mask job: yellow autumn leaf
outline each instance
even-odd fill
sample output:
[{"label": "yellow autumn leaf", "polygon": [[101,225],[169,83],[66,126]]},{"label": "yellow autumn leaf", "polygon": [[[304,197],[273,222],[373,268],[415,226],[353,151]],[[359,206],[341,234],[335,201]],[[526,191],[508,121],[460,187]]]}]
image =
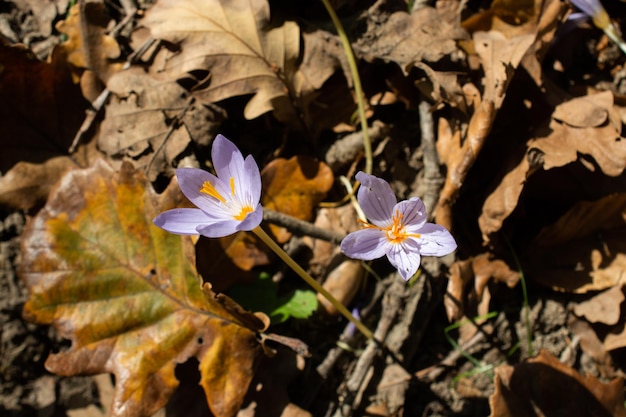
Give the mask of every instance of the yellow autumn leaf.
[{"label": "yellow autumn leaf", "polygon": [[21,277],[31,293],[24,309],[25,316],[35,322],[54,325],[61,336],[71,340],[71,349],[50,356],[46,362],[47,370],[62,375],[113,373],[116,379],[112,416],[149,416],[164,406],[179,383],[174,374],[176,365],[194,356],[198,359],[202,386],[213,414],[217,416],[232,416],[238,411],[253,375],[254,364],[260,351],[255,335],[266,328],[267,316],[245,312],[228,297],[215,294],[207,283],[203,285],[194,268],[194,248],[190,240],[161,230],[152,224],[152,219],[163,210],[178,206],[184,199],[175,184],[159,196],[152,191],[144,175],[125,163],[118,174],[106,163],[98,162],[92,168],[71,171],[63,178],[46,205],[29,225],[23,236]]}]

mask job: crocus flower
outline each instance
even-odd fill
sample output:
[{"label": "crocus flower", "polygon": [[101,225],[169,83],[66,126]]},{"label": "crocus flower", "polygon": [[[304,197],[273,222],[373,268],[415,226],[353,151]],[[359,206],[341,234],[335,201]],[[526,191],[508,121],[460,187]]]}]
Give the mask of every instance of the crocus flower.
[{"label": "crocus flower", "polygon": [[398,202],[390,186],[386,181],[360,171],[355,177],[361,184],[358,193],[358,201],[370,223],[364,223],[365,227],[346,236],[341,243],[341,251],[350,257],[363,260],[372,260],[386,255],[391,264],[396,268],[404,280],[409,280],[418,270],[422,256],[441,256],[449,254],[456,249],[457,245],[450,232],[442,226],[426,222],[426,211],[423,202],[417,197]]},{"label": "crocus flower", "polygon": [[591,18],[596,27],[602,29],[609,39],[616,43],[621,50],[626,54],[626,44],[616,26],[612,23],[608,14],[599,0],[570,0],[571,3]]},{"label": "crocus flower", "polygon": [[263,216],[262,207],[259,202],[261,193],[261,178],[258,166],[251,155],[244,159],[238,148],[222,135],[217,135],[212,146],[212,160],[217,176],[201,169],[189,168],[176,169],[176,175],[182,192],[197,208],[185,208],[169,210],[154,218],[154,224],[171,233],[186,235],[200,234],[209,237],[224,237],[239,231],[250,231],[260,224]]}]

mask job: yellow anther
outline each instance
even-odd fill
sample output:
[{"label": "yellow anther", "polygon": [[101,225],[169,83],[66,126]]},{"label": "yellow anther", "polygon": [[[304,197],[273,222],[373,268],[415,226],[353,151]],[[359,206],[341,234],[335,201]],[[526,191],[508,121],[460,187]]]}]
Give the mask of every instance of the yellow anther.
[{"label": "yellow anther", "polygon": [[231,191],[232,195],[235,196],[235,181],[234,177],[231,177],[230,179],[230,183]]},{"label": "yellow anther", "polygon": [[234,219],[240,221],[244,220],[248,213],[250,213],[254,211],[252,207],[248,206],[244,206],[238,215],[234,216]]},{"label": "yellow anther", "polygon": [[392,217],[392,223],[384,228],[371,224],[364,222],[362,222],[366,228],[374,228],[385,232],[387,239],[392,243],[396,244],[401,243],[409,237],[420,238],[422,235],[415,233],[407,233],[404,225],[402,222],[403,214],[396,210],[395,214]]},{"label": "yellow anther", "polygon": [[227,203],[224,197],[222,197],[212,184],[208,181],[204,181],[206,182],[203,182],[202,186],[199,191],[210,196],[215,198],[223,203]]}]

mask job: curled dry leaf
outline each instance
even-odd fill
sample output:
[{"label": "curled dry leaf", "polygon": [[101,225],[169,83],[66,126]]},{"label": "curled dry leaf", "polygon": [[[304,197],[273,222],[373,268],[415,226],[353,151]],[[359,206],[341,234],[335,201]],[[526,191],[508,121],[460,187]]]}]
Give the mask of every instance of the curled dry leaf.
[{"label": "curled dry leaf", "polygon": [[[451,267],[447,291],[451,297],[447,297],[443,300],[449,321],[454,321],[459,319],[464,315],[475,315],[471,312],[467,313],[465,309],[467,301],[470,299],[475,308],[480,302],[487,285],[491,279],[503,283],[512,288],[518,283],[520,277],[519,272],[511,270],[504,261],[494,258],[493,254],[489,253],[484,253],[469,259],[455,262]],[[471,291],[467,291],[468,284],[473,280],[474,285]]]},{"label": "curled dry leaf", "polygon": [[147,12],[142,24],[150,29],[154,37],[180,45],[181,51],[168,62],[165,70],[177,77],[184,73],[208,71],[210,76],[194,89],[194,96],[206,104],[232,97],[253,94],[245,108],[244,114],[247,119],[252,119],[272,110],[276,110],[278,115],[294,113],[289,98],[292,87],[291,82],[300,52],[300,30],[294,22],[286,22],[279,27],[269,25],[269,6],[266,0],[160,0]]},{"label": "curled dry leaf", "polygon": [[[511,156],[510,169],[487,198],[484,204],[479,223],[485,242],[489,241],[491,235],[499,231],[503,223],[515,209],[528,177],[541,168],[545,170],[564,166],[577,160],[592,171],[596,167],[583,160],[580,155],[587,155],[593,158],[598,167],[608,176],[620,176],[626,167],[626,141],[621,136],[622,125],[618,109],[613,103],[613,96],[611,92],[604,92],[570,100],[557,106],[547,129],[542,128],[540,132],[548,132],[547,136],[542,136],[529,140],[525,149]],[[581,107],[586,108],[586,112],[577,111]],[[541,156],[537,158],[537,150]]]},{"label": "curled dry leaf", "polygon": [[144,176],[125,163],[117,174],[103,161],[88,169],[71,171],[64,177],[46,205],[27,227],[22,239],[22,261],[20,274],[31,293],[24,309],[25,316],[38,323],[54,324],[61,336],[71,340],[71,349],[48,356],[46,369],[61,375],[112,373],[117,377],[111,416],[149,416],[165,405],[178,383],[175,374],[175,366],[194,356],[199,361],[200,383],[204,389],[209,406],[216,416],[233,416],[239,408],[253,374],[253,367],[260,350],[255,335],[266,327],[267,316],[246,313],[230,299],[214,293],[208,284],[203,285],[194,268],[193,246],[190,239],[167,233],[152,225],[152,219],[163,210],[178,206],[183,198],[177,187],[170,187],[159,197],[153,192]]},{"label": "curled dry leaf", "polygon": [[622,377],[605,384],[592,376],[583,377],[573,369],[562,364],[544,349],[538,356],[515,366],[501,365],[496,368],[495,391],[489,400],[491,411],[490,417],[515,417],[563,415],[582,417],[590,417],[607,416],[622,417],[626,416],[624,405],[623,382]]},{"label": "curled dry leaf", "polygon": [[121,70],[123,64],[115,61],[120,56],[120,48],[114,38],[108,35],[108,24],[110,20],[103,3],[96,2],[80,1],[70,8],[67,18],[56,25],[57,30],[67,36],[67,40],[58,46],[55,53],[64,55],[71,66],[76,80],[80,79],[84,95],[89,101],[94,101],[111,75]]},{"label": "curled dry leaf", "polygon": [[[481,60],[481,65],[485,73],[484,88],[481,99],[477,103],[476,109],[471,116],[465,137],[461,137],[458,126],[448,136],[459,140],[454,140],[455,146],[453,150],[441,151],[445,144],[436,143],[439,153],[445,156],[440,159],[447,167],[447,174],[435,214],[436,221],[448,229],[452,229],[451,208],[462,185],[471,167],[478,156],[490,131],[498,110],[501,106],[504,99],[506,90],[516,69],[524,56],[535,41],[536,33],[524,34],[507,40],[500,32],[491,31],[474,33],[474,43],[476,51]],[[440,125],[440,130],[446,126]]]},{"label": "curled dry leaf", "polygon": [[559,290],[580,293],[596,290],[601,290],[623,284],[623,278],[626,274],[626,200],[626,193],[610,195],[594,202],[581,202],[575,205],[553,224],[542,229],[532,242],[528,255],[528,274],[542,284]]},{"label": "curled dry leaf", "polygon": [[[313,216],[316,205],[323,200],[333,184],[334,178],[333,174],[329,167],[324,163],[308,156],[295,156],[289,159],[279,158],[272,161],[264,167],[261,173],[264,188],[262,203],[264,207],[284,213],[302,220],[311,220]],[[280,244],[286,242],[292,236],[286,229],[271,225],[271,229]]]}]

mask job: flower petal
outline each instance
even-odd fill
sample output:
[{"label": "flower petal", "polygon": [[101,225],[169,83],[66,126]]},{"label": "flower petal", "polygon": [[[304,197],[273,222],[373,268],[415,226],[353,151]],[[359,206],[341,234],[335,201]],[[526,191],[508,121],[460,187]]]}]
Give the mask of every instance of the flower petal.
[{"label": "flower petal", "polygon": [[341,241],[341,251],[348,256],[352,258],[364,260],[371,260],[379,258],[386,254],[389,249],[390,243],[383,231],[371,228],[366,228],[349,234]]},{"label": "flower petal", "polygon": [[389,225],[393,214],[394,207],[397,201],[395,196],[388,183],[382,179],[376,177],[362,172],[357,173],[356,179],[362,184],[358,191],[358,200],[364,213],[372,224],[382,227]]},{"label": "flower petal", "polygon": [[197,232],[204,236],[211,238],[216,238],[228,236],[235,233],[239,231],[238,227],[242,222],[234,219],[230,220],[219,221],[215,223],[209,225],[203,226],[198,227]]},{"label": "flower petal", "polygon": [[419,229],[425,224],[427,218],[425,206],[421,199],[417,197],[410,198],[412,199],[402,201],[394,206],[394,215],[396,210],[402,214],[402,222],[407,232],[412,233],[419,233]]},{"label": "flower petal", "polygon": [[242,231],[250,231],[259,226],[263,219],[263,210],[262,205],[258,204],[256,209],[252,212],[247,215],[237,228],[237,230]]},{"label": "flower petal", "polygon": [[201,169],[191,168],[180,168],[176,170],[176,175],[182,192],[193,204],[207,213],[213,214],[213,217],[220,218],[219,213],[226,213],[218,199],[211,197],[207,194],[199,192],[205,182],[211,183],[217,192],[221,195],[226,194],[225,198],[229,198],[230,192],[224,183],[210,173]]},{"label": "flower petal", "polygon": [[260,171],[253,157],[250,155],[244,160],[244,175],[241,177],[245,180],[241,183],[246,185],[240,192],[241,198],[243,203],[252,207],[256,207],[260,200],[262,187]]},{"label": "flower petal", "polygon": [[235,144],[219,133],[212,144],[212,161],[217,177],[230,186],[230,178],[234,178],[235,184],[235,193],[240,192],[246,187],[243,183],[245,178],[244,159],[242,154]]},{"label": "flower petal", "polygon": [[570,0],[571,3],[580,10],[587,14],[589,17],[594,17],[600,13],[604,8],[599,0]]},{"label": "flower petal", "polygon": [[387,254],[389,261],[398,271],[403,279],[407,281],[416,273],[420,265],[421,257],[420,258],[419,245],[414,240],[408,239],[400,244],[393,244]]},{"label": "flower petal", "polygon": [[178,209],[172,209],[158,215],[153,221],[155,225],[171,233],[185,235],[196,235],[200,232],[197,231],[198,226],[206,224],[215,221],[208,217],[202,210],[191,208],[182,208]]},{"label": "flower petal", "polygon": [[419,231],[422,237],[414,239],[419,245],[419,250],[422,255],[427,256],[443,256],[452,252],[457,248],[457,244],[449,231],[443,226],[431,223],[426,223]]}]

